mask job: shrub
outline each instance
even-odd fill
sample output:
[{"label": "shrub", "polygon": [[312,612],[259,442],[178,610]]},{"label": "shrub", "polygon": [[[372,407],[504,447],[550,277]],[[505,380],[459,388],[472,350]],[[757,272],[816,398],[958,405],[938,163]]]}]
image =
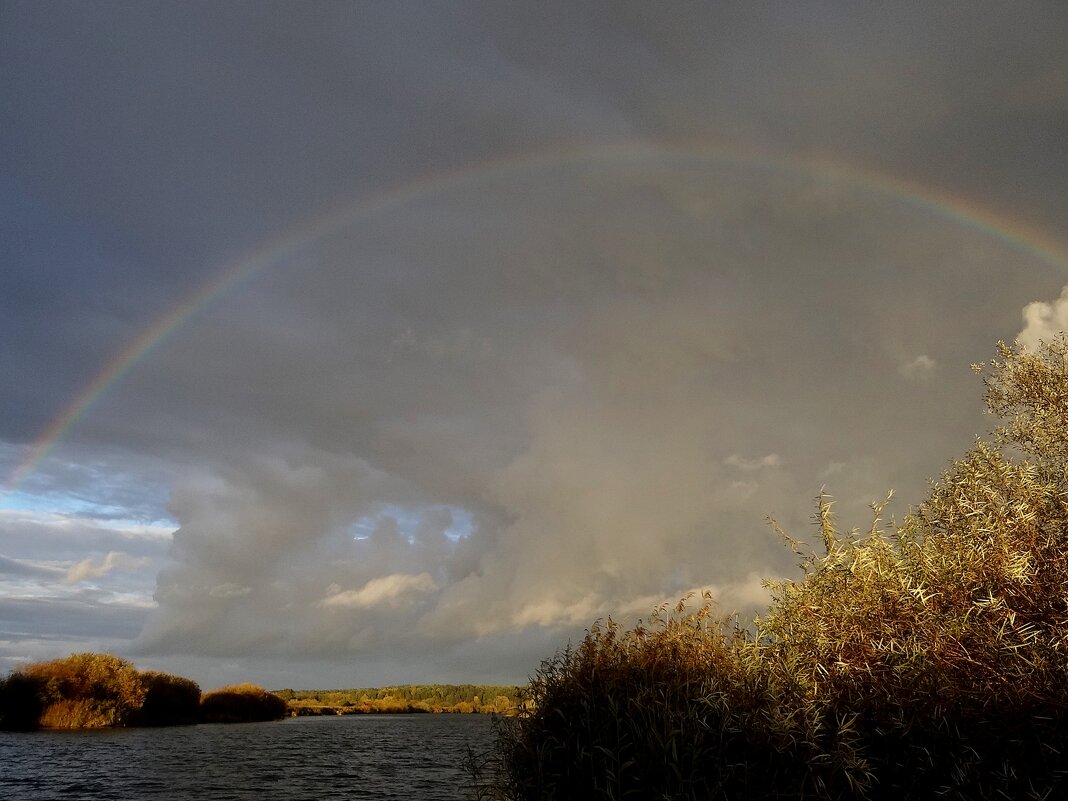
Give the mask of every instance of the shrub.
[{"label": "shrub", "polygon": [[82,653],[55,660],[31,664],[0,681],[0,729],[69,728],[97,728],[119,726],[159,726],[195,723],[199,716],[200,689],[195,683],[185,678],[157,672],[139,672],[128,661],[109,654]]},{"label": "shrub", "polygon": [[[496,788],[498,796],[517,799],[710,798],[742,765],[720,746],[736,751],[743,736],[745,719],[753,715],[763,695],[744,651],[751,647],[744,634],[712,618],[708,598],[701,608],[688,614],[682,601],[673,615],[659,609],[650,625],[626,630],[611,621],[594,625],[576,649],[568,648],[543,663],[528,687],[527,714],[500,723],[496,766],[504,780]],[[733,729],[739,735],[734,741],[725,735]],[[753,690],[743,699],[741,689]]]},{"label": "shrub", "polygon": [[43,682],[36,678],[19,672],[15,672],[0,680],[0,730],[31,730],[37,728],[43,705],[42,693],[43,689]]},{"label": "shrub", "polygon": [[611,622],[593,626],[581,644],[546,660],[527,688],[532,709],[500,730],[497,753],[483,765],[482,797],[509,799],[760,799],[1045,798],[1065,795],[1063,754],[1068,746],[1068,398],[1068,341],[1062,336],[1032,352],[999,344],[995,360],[975,367],[985,378],[987,408],[1004,420],[991,444],[981,441],[933,484],[926,500],[897,526],[882,522],[883,504],[875,504],[873,522],[866,532],[839,533],[829,496],[820,495],[815,518],[823,542],[819,554],[801,548],[803,578],[770,583],[772,603],[750,631],[710,617],[708,604],[687,615],[684,603],[649,627],[623,630]]},{"label": "shrub", "polygon": [[189,679],[160,672],[149,671],[140,674],[145,690],[145,698],[136,720],[139,726],[161,726],[193,724],[199,720],[201,694],[199,686]]},{"label": "shrub", "polygon": [[202,697],[200,705],[200,718],[201,722],[222,723],[232,723],[276,720],[285,717],[288,713],[286,702],[281,698],[256,685],[248,683],[224,687],[207,693]]},{"label": "shrub", "polygon": [[140,709],[145,697],[145,690],[137,670],[128,661],[109,654],[81,653],[60,659],[28,665],[22,670],[25,675],[40,682],[43,708],[39,724],[45,727],[64,728],[100,727],[129,725]]}]

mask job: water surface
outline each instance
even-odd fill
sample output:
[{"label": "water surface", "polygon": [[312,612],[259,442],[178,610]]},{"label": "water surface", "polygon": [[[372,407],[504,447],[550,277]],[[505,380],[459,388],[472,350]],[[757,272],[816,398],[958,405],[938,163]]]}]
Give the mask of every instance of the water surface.
[{"label": "water surface", "polygon": [[479,753],[491,748],[495,732],[489,715],[356,715],[296,718],[270,723],[195,726],[159,729],[121,729],[75,732],[57,731],[26,733],[0,732],[0,798],[9,801],[73,801],[77,799],[204,799],[403,799],[407,801],[460,801],[470,796],[462,763],[469,747]]}]

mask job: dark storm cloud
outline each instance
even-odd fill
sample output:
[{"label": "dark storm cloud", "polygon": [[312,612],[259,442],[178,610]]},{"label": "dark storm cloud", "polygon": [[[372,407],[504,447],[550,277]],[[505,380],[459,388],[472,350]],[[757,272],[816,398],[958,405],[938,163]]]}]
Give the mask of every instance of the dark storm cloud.
[{"label": "dark storm cloud", "polygon": [[[1022,257],[1011,248],[880,192],[800,171],[772,172],[654,153],[613,164],[566,163],[488,179],[405,208],[396,232],[390,219],[361,221],[211,317],[141,373],[140,390],[223,415],[220,440],[200,455],[218,466],[215,479],[177,491],[169,509],[180,525],[141,646],[150,653],[195,650],[220,656],[402,652],[415,640],[440,648],[536,626],[572,633],[600,615],[643,615],[664,596],[710,586],[729,609],[749,610],[761,603],[760,578],[789,564],[761,520],[768,511],[803,533],[812,497],[826,482],[858,525],[865,505],[893,488],[914,500],[950,454],[963,450],[984,424],[970,362],[984,357],[989,343],[1017,328],[1021,306],[1044,279],[1036,261],[1024,290],[1009,267]],[[469,511],[475,528],[455,542],[429,519],[444,505]],[[383,502],[407,506],[426,525],[409,536],[381,508]],[[355,539],[351,524],[369,517],[370,537]],[[228,344],[204,361],[211,341]],[[965,279],[984,291],[961,291]]]},{"label": "dark storm cloud", "polygon": [[[454,4],[286,3],[4,3],[0,15],[0,363],[0,435],[8,464],[125,345],[224,265],[323,214],[435,173],[457,176],[318,238],[189,318],[108,389],[20,489],[58,513],[4,513],[0,544],[9,579],[40,596],[9,611],[12,629],[69,638],[96,618],[40,566],[81,577],[113,600],[138,595],[170,547],[138,649],[180,660],[199,653],[238,661],[251,653],[276,676],[341,674],[300,661],[312,657],[335,666],[357,654],[382,682],[401,676],[401,662],[418,651],[449,676],[521,677],[548,649],[601,614],[642,614],[665,596],[710,585],[731,609],[759,604],[759,575],[790,569],[761,520],[769,512],[803,533],[813,496],[826,483],[850,517],[893,486],[907,504],[985,425],[970,364],[1022,329],[1021,309],[1035,300],[1053,304],[1067,276],[1010,244],[869,185],[799,166],[808,156],[917,183],[1057,236],[1067,209],[1068,15],[1060,4],[865,7],[849,4],[469,3]],[[535,160],[461,176],[469,166],[566,151],[603,157]],[[100,618],[100,636],[129,636],[137,610]],[[1063,315],[1056,305],[1032,308],[1028,331],[1045,330]],[[727,156],[718,162],[684,155],[685,142],[712,144]],[[181,526],[172,543],[150,524],[170,517]],[[736,161],[736,152],[776,154],[782,161]],[[611,160],[605,141],[631,143]],[[63,625],[42,622],[54,602]]]},{"label": "dark storm cloud", "polygon": [[619,125],[601,126],[602,115],[546,84],[541,76],[512,69],[497,53],[462,50],[464,21],[440,10],[336,4],[316,6],[316,13],[288,14],[286,5],[191,7],[171,3],[105,4],[91,6],[8,5],[0,45],[0,66],[5,74],[0,153],[5,168],[0,197],[4,214],[5,262],[19,268],[5,273],[3,329],[5,374],[16,380],[2,417],[8,436],[23,441],[60,410],[53,399],[71,395],[92,377],[92,372],[222,259],[341,198],[353,197],[418,173],[560,138],[626,133]]},{"label": "dark storm cloud", "polygon": [[60,5],[7,4],[0,62],[5,75],[2,138],[5,263],[19,266],[4,278],[4,374],[17,379],[2,416],[9,436],[24,440],[58,410],[54,398],[68,396],[175,296],[205,276],[219,260],[331,203],[431,170],[507,152],[590,138],[710,138],[865,163],[993,199],[1056,225],[1065,216],[1065,160],[1058,157],[1068,126],[1068,80],[1061,47],[1068,24],[1057,6],[1029,5],[1030,16],[1003,4],[983,4],[965,11],[919,5],[882,9],[827,5],[704,6],[646,3],[429,6],[321,4],[296,14],[284,4],[197,6],[171,3]]}]

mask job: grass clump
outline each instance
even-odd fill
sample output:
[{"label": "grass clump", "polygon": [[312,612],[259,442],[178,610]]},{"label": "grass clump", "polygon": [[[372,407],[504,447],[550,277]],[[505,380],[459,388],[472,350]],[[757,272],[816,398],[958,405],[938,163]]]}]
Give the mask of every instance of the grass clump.
[{"label": "grass clump", "polygon": [[245,683],[221,688],[205,693],[200,702],[200,721],[207,723],[235,723],[277,720],[287,716],[288,710],[285,700],[255,684]]},{"label": "grass clump", "polygon": [[829,496],[819,496],[815,518],[822,543],[813,551],[787,537],[801,555],[802,578],[769,583],[773,602],[750,628],[714,616],[708,597],[694,613],[683,601],[672,613],[662,608],[650,625],[625,630],[612,622],[593,626],[580,644],[545,661],[527,688],[532,710],[501,728],[496,753],[482,764],[481,797],[527,801],[550,799],[974,799],[1063,797],[1068,781],[1068,531],[1068,341],[1062,336],[1032,352],[999,344],[996,359],[975,369],[985,377],[987,408],[1003,420],[990,443],[981,441],[933,484],[927,498],[897,525],[883,520],[884,503],[873,505],[873,522],[864,530],[840,531]]}]

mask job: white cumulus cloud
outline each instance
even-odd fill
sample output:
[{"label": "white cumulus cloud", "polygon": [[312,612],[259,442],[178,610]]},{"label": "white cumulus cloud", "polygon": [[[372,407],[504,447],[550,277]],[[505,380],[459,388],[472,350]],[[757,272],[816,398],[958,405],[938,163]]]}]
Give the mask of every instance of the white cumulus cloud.
[{"label": "white cumulus cloud", "polygon": [[1025,328],[1016,336],[1016,341],[1027,348],[1036,349],[1040,341],[1048,341],[1054,338],[1058,333],[1068,330],[1068,286],[1066,286],[1059,297],[1051,303],[1040,301],[1033,302],[1024,307],[1022,314]]}]

